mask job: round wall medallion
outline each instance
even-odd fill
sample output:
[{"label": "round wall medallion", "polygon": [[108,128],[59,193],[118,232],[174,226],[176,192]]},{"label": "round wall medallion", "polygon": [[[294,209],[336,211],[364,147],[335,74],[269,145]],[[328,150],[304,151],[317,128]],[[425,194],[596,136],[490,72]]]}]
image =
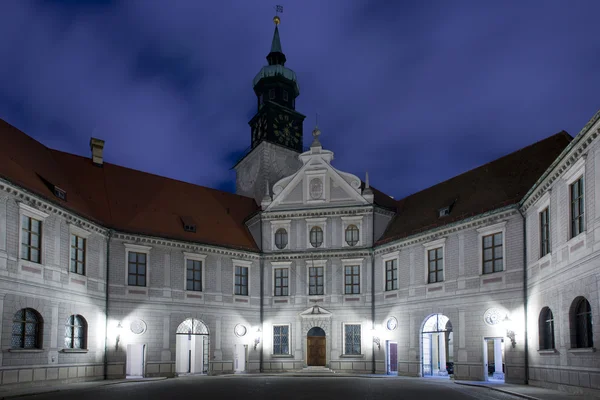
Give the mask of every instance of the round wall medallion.
[{"label": "round wall medallion", "polygon": [[323,191],[323,184],[320,178],[313,178],[310,182],[310,197],[313,199],[319,199],[322,197]]},{"label": "round wall medallion", "polygon": [[488,325],[492,326],[496,325],[500,323],[502,318],[502,313],[500,309],[496,308],[489,308],[484,314],[484,322]]},{"label": "round wall medallion", "polygon": [[135,334],[140,335],[144,333],[147,329],[147,325],[144,321],[140,319],[135,319],[137,320],[133,320],[130,324],[130,330]]},{"label": "round wall medallion", "polygon": [[236,336],[240,337],[244,336],[247,332],[247,328],[245,326],[241,324],[237,324],[234,328],[234,332]]},{"label": "round wall medallion", "polygon": [[398,325],[398,322],[396,318],[394,317],[390,317],[387,321],[386,325],[388,330],[392,331],[396,329]]}]

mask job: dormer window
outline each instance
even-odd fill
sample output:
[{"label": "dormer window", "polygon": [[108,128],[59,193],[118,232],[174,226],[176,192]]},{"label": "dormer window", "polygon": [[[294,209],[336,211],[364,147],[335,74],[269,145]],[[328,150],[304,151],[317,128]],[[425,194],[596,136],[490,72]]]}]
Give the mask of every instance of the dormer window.
[{"label": "dormer window", "polygon": [[54,186],[54,195],[58,198],[64,201],[66,201],[66,195],[67,197],[66,191],[56,186]]},{"label": "dormer window", "polygon": [[194,233],[196,232],[196,225],[194,220],[190,217],[181,217],[181,220],[183,224],[184,231]]},{"label": "dormer window", "polygon": [[449,215],[450,213],[450,206],[446,206],[448,207],[444,207],[438,210],[438,217],[441,218]]}]

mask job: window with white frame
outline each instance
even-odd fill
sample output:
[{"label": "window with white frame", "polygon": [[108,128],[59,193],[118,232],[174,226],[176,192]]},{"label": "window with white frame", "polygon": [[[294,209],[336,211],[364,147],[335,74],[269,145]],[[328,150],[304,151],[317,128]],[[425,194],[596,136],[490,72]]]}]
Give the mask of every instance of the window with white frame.
[{"label": "window with white frame", "polygon": [[234,295],[245,296],[249,296],[249,286],[250,282],[249,277],[250,268],[252,264],[252,261],[245,260],[241,260],[233,259],[234,271],[234,280],[233,284],[234,288]]},{"label": "window with white frame", "polygon": [[290,325],[273,325],[273,355],[290,355]]},{"label": "window with white frame", "polygon": [[504,221],[496,224],[487,226],[477,229],[478,233],[480,269],[482,275],[504,271],[505,269],[505,250],[504,239],[506,235],[506,221]]},{"label": "window with white frame", "polygon": [[547,207],[539,213],[540,225],[540,257],[544,257],[546,255],[550,253],[550,226],[549,211],[549,207]]},{"label": "window with white frame", "polygon": [[289,296],[289,268],[274,268],[274,296]]},{"label": "window with white frame", "polygon": [[394,259],[385,260],[385,291],[389,291],[398,289],[398,263],[396,258],[392,258]]},{"label": "window with white frame", "polygon": [[132,286],[147,287],[149,282],[148,277],[149,273],[148,269],[149,265],[149,254],[151,247],[141,245],[125,243],[126,251],[126,260],[127,264],[126,275],[127,285]]},{"label": "window with white frame", "polygon": [[307,248],[316,248],[327,247],[326,238],[327,218],[310,218],[306,219],[307,227]]},{"label": "window with white frame", "polygon": [[361,324],[344,324],[344,355],[361,355]]},{"label": "window with white frame", "polygon": [[571,232],[571,238],[577,236],[585,230],[584,215],[584,180],[582,175],[570,185],[570,210]]},{"label": "window with white frame", "polygon": [[291,220],[278,220],[276,221],[271,221],[272,250],[280,250],[289,249],[290,244]]},{"label": "window with white frame", "polygon": [[42,264],[42,231],[43,223],[49,214],[47,214],[23,203],[19,203],[20,223],[21,227],[20,242],[20,258],[23,260],[29,261]]},{"label": "window with white frame", "polygon": [[361,234],[362,236],[362,224],[363,216],[353,216],[351,217],[341,217],[342,221],[342,225],[343,233],[342,243],[343,247],[353,247],[362,245]]}]

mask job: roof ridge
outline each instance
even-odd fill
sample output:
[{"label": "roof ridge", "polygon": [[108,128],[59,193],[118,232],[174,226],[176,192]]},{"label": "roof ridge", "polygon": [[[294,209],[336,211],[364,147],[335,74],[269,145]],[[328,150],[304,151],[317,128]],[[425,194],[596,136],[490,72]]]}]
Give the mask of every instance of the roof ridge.
[{"label": "roof ridge", "polygon": [[427,187],[416,192],[410,194],[400,199],[396,200],[397,203],[407,199],[410,197],[452,180],[466,174],[484,167],[488,165],[525,150],[537,145],[542,142],[546,141],[559,136],[565,136],[571,140],[574,138],[565,130],[561,130],[561,131],[545,138],[518,149],[499,157],[478,166],[467,170],[461,173]]}]

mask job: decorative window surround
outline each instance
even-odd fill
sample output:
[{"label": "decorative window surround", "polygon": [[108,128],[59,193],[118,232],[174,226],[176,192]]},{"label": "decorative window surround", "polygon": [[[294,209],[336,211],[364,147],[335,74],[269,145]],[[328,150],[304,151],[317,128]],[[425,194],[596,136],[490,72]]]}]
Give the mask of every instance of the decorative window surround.
[{"label": "decorative window surround", "polygon": [[[424,271],[425,275],[425,283],[430,284],[439,284],[445,282],[445,274],[446,270],[445,261],[446,260],[445,247],[446,237],[445,237],[429,242],[423,244],[424,250],[424,263],[425,267]],[[429,282],[429,258],[428,256],[429,250],[433,250],[438,248],[442,248],[442,265],[443,277],[441,281]]]},{"label": "decorative window surround", "polygon": [[[341,293],[345,296],[351,297],[356,296],[360,296],[367,293],[365,282],[365,275],[363,266],[364,258],[354,258],[352,259],[341,259],[342,273],[340,281],[341,281]],[[358,264],[360,273],[360,285],[359,287],[360,291],[357,295],[356,293],[352,294],[345,294],[345,266],[353,266]]]},{"label": "decorative window surround", "polygon": [[71,274],[78,279],[86,280],[88,274],[89,258],[88,243],[88,239],[92,233],[92,232],[82,228],[71,222],[68,222],[69,230],[70,233],[69,238],[69,254],[71,254],[71,235],[74,235],[84,239],[84,274],[80,274],[71,271],[71,255],[69,255],[69,264],[68,273]]},{"label": "decorative window surround", "polygon": [[198,291],[187,290],[187,260],[202,261],[201,272],[201,288],[200,292],[205,292],[205,281],[206,261],[207,255],[205,254],[192,253],[188,252],[183,252],[184,258],[184,268],[183,291],[196,292]]},{"label": "decorative window surround", "polygon": [[[350,248],[363,246],[364,242],[363,223],[363,216],[357,216],[345,217],[341,217],[342,223],[342,230],[341,234],[342,238],[342,247],[350,247]],[[351,247],[346,241],[346,228],[350,225],[354,225],[358,227],[359,231],[359,240],[357,244]]]},{"label": "decorative window surround", "polygon": [[[502,221],[502,222],[480,228],[477,229],[478,235],[478,240],[477,244],[478,250],[478,256],[479,276],[486,276],[498,273],[502,273],[507,270],[506,249],[506,225],[507,221]],[[483,237],[496,233],[502,232],[503,267],[502,271],[493,272],[488,274],[483,274]]]},{"label": "decorative window surround", "polygon": [[[324,296],[326,293],[326,266],[327,260],[323,259],[319,260],[305,260],[306,266],[306,294],[310,296]],[[310,295],[310,267],[323,267],[323,294],[316,294]]]},{"label": "decorative window surround", "polygon": [[[236,297],[248,299],[251,293],[251,271],[252,261],[236,259],[232,259],[233,267],[233,294],[234,298]],[[235,267],[244,267],[248,269],[247,283],[248,291],[248,295],[235,294]]]},{"label": "decorative window surround", "polygon": [[[304,204],[319,204],[328,203],[330,196],[330,183],[327,174],[327,169],[320,168],[322,169],[308,170],[304,172],[305,175],[303,180],[304,190]],[[321,198],[317,199],[313,199],[310,194],[310,183],[314,179],[320,179],[322,183],[323,190]]]},{"label": "decorative window surround", "polygon": [[[271,356],[275,358],[278,357],[288,357],[292,356],[292,340],[293,336],[292,333],[291,324],[274,324],[273,323],[271,333],[272,331],[272,343]],[[286,353],[281,353],[275,354],[274,350],[275,340],[274,341],[275,335],[275,327],[287,327],[288,329],[287,335],[288,343],[288,352]]]},{"label": "decorative window surround", "polygon": [[576,161],[569,169],[569,170],[565,172],[562,178],[566,183],[568,185],[570,185],[582,176],[584,176],[584,182],[585,180],[585,165],[586,157],[582,155],[583,156]]},{"label": "decorative window surround", "polygon": [[[341,357],[354,358],[364,358],[364,344],[363,346],[364,331],[360,322],[347,322],[342,324],[342,349],[343,349]],[[360,326],[360,354],[346,354],[346,325],[356,325]]]},{"label": "decorative window surround", "polygon": [[[285,220],[279,220],[271,221],[271,250],[278,251],[289,250],[292,236],[291,233],[291,219]],[[288,239],[287,241],[287,245],[282,249],[277,248],[275,241],[275,233],[279,228],[283,228],[286,230]]]},{"label": "decorative window surround", "polygon": [[[291,292],[291,276],[290,272],[291,268],[291,261],[281,261],[277,262],[270,262],[271,266],[272,266],[271,271],[272,276],[271,283],[272,283],[271,287],[272,291],[271,292],[273,297],[289,297]],[[275,296],[275,276],[274,269],[288,269],[288,295],[283,295]]]},{"label": "decorative window surround", "polygon": [[382,255],[382,259],[383,283],[383,291],[389,293],[398,291],[399,285],[397,282],[397,287],[398,288],[387,291],[386,288],[386,263],[387,261],[396,260],[396,265],[398,273],[398,278],[399,276],[399,271],[400,267],[399,258],[400,251],[396,251]]},{"label": "decorative window surround", "polygon": [[[308,218],[304,221],[306,221],[306,245],[307,249],[321,249],[326,248],[329,244],[327,240],[327,218]],[[318,247],[313,247],[310,241],[310,233],[311,229],[316,226],[319,227],[323,230],[323,243]]]},{"label": "decorative window surround", "polygon": [[[126,249],[125,254],[125,286],[130,288],[134,290],[145,290],[147,295],[147,289],[150,285],[149,273],[150,271],[150,251],[152,248],[151,246],[147,246],[141,245],[136,244],[124,243]],[[142,253],[146,254],[146,267],[145,276],[146,286],[128,286],[129,268],[129,252]]]},{"label": "decorative window surround", "polygon": [[[24,265],[39,266],[45,264],[44,249],[45,239],[43,231],[44,231],[44,223],[49,214],[46,213],[28,205],[22,202],[18,202],[19,208],[19,225],[18,229],[19,235],[18,256],[19,264]],[[23,215],[41,222],[39,236],[39,263],[34,261],[23,259],[21,258],[23,243],[22,237],[23,233],[22,219]]]}]

